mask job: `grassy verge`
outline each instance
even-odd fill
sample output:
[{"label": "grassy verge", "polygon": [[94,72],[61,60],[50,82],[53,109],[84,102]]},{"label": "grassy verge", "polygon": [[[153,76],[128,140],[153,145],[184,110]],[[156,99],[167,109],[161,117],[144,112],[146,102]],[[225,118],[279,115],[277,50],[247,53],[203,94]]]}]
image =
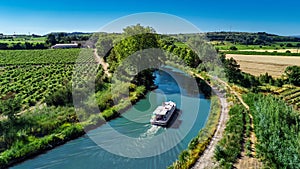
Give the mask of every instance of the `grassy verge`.
[{"label": "grassy verge", "polygon": [[201,129],[201,130],[195,138],[193,138],[189,144],[187,149],[181,152],[179,156],[178,155],[178,160],[174,162],[171,166],[168,167],[168,169],[187,169],[194,165],[200,156],[205,150],[211,141],[216,130],[221,112],[221,107],[219,99],[217,96],[212,96],[211,99],[211,107],[210,114],[206,123],[205,127]]}]

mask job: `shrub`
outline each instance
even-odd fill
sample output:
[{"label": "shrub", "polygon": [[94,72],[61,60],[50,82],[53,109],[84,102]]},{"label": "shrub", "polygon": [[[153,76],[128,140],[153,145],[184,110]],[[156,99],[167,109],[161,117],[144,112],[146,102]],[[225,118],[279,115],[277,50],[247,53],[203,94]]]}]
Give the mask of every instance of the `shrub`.
[{"label": "shrub", "polygon": [[231,46],[229,49],[235,51],[239,49],[235,46]]}]

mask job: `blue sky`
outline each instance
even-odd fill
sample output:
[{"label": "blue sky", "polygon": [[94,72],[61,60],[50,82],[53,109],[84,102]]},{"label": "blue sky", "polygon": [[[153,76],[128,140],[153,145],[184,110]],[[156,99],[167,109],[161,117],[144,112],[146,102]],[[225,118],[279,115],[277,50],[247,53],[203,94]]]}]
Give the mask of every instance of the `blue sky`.
[{"label": "blue sky", "polygon": [[89,0],[85,1],[81,0],[53,0],[49,1],[33,0],[29,1],[21,0],[4,0],[0,2],[0,33],[11,34],[15,33],[19,34],[21,33],[26,34],[31,33],[40,34],[44,34],[55,31],[65,31],[70,32],[74,31],[93,32],[99,30],[99,28],[116,19],[131,14],[145,12],[160,12],[175,15],[183,18],[194,24],[202,31],[245,31],[256,32],[261,31],[283,35],[300,35],[300,15],[299,10],[300,4],[299,0],[286,1],[258,0],[232,0],[228,1],[220,0],[207,0],[203,1],[199,0],[183,0],[179,1],[163,0],[141,1],[143,0],[110,0],[106,1],[94,0]]}]

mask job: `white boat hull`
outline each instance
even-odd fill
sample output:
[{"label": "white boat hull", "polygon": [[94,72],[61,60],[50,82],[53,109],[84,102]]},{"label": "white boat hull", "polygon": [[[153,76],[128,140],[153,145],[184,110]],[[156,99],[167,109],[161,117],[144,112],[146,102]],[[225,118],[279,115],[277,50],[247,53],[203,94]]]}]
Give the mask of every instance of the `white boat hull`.
[{"label": "white boat hull", "polygon": [[[174,102],[168,101],[170,102],[165,102],[165,107],[158,107],[153,114],[152,119],[151,117],[150,123],[153,125],[163,126],[167,126],[170,120],[176,109],[176,104]],[[162,112],[163,111],[166,111],[166,114],[164,114],[164,112],[162,114],[158,114]],[[160,111],[159,112],[159,113],[156,112]]]}]

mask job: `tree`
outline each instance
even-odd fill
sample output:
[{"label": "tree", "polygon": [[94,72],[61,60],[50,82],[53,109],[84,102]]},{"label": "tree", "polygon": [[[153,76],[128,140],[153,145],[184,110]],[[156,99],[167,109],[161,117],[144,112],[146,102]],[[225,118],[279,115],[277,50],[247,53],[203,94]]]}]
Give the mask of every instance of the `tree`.
[{"label": "tree", "polygon": [[146,27],[144,27],[139,24],[136,25],[128,26],[127,27],[123,29],[124,34],[127,35],[131,36],[134,35],[141,34],[152,33],[156,33],[156,32],[153,28],[148,26]]},{"label": "tree", "polygon": [[285,69],[285,74],[287,77],[287,81],[292,84],[298,86],[300,86],[300,67],[298,66],[290,66]]},{"label": "tree", "polygon": [[290,43],[288,43],[287,42],[286,47],[292,47],[294,46]]},{"label": "tree", "polygon": [[232,83],[240,82],[240,81],[242,78],[240,67],[240,65],[232,58],[228,59],[226,59],[224,64],[226,76],[228,78],[229,82],[234,82]]},{"label": "tree", "polygon": [[4,49],[4,50],[8,48],[8,44],[6,43],[0,43],[0,49]]},{"label": "tree", "polygon": [[65,43],[66,38],[65,40],[64,36],[65,38],[65,33],[62,33],[62,32],[58,34],[57,37],[57,42],[60,43]]},{"label": "tree", "polygon": [[[124,34],[129,35],[133,35],[127,37],[116,43],[110,52],[109,57],[108,55],[107,60],[110,66],[110,70],[114,70],[117,66],[125,72],[117,72],[120,73],[119,78],[128,79],[127,75],[128,76],[138,73],[133,78],[131,82],[139,86],[144,85],[147,89],[153,86],[153,70],[150,69],[144,70],[143,69],[148,67],[153,68],[157,66],[161,61],[160,59],[163,54],[153,49],[157,49],[159,46],[158,40],[158,36],[152,32],[156,32],[152,28],[148,27],[143,27],[139,25],[124,28]],[[127,58],[126,62],[122,61]]]},{"label": "tree", "polygon": [[[191,50],[188,50],[186,54],[185,55],[184,60],[187,65],[191,67],[196,68],[201,62],[201,61],[196,53]],[[186,50],[185,48],[184,50]]]},{"label": "tree", "polygon": [[266,73],[259,76],[259,79],[260,83],[268,83],[272,81],[273,79],[271,75],[269,75],[266,71]]},{"label": "tree", "polygon": [[71,84],[67,84],[67,86],[58,90],[51,95],[47,97],[45,101],[47,105],[52,106],[68,106],[72,104],[73,102],[72,92],[72,88]]},{"label": "tree", "polygon": [[46,43],[52,45],[58,44],[57,43],[57,39],[56,41],[55,35],[51,34],[50,33],[47,37]]},{"label": "tree", "polygon": [[96,45],[98,54],[99,55],[106,58],[106,57],[109,53],[113,46],[113,40],[111,38],[107,37],[100,37],[99,40]]},{"label": "tree", "polygon": [[8,119],[12,122],[14,122],[16,119],[17,114],[21,111],[22,106],[21,105],[21,99],[19,98],[15,98],[12,96],[10,97],[0,101],[0,114],[2,114],[8,117]]}]

